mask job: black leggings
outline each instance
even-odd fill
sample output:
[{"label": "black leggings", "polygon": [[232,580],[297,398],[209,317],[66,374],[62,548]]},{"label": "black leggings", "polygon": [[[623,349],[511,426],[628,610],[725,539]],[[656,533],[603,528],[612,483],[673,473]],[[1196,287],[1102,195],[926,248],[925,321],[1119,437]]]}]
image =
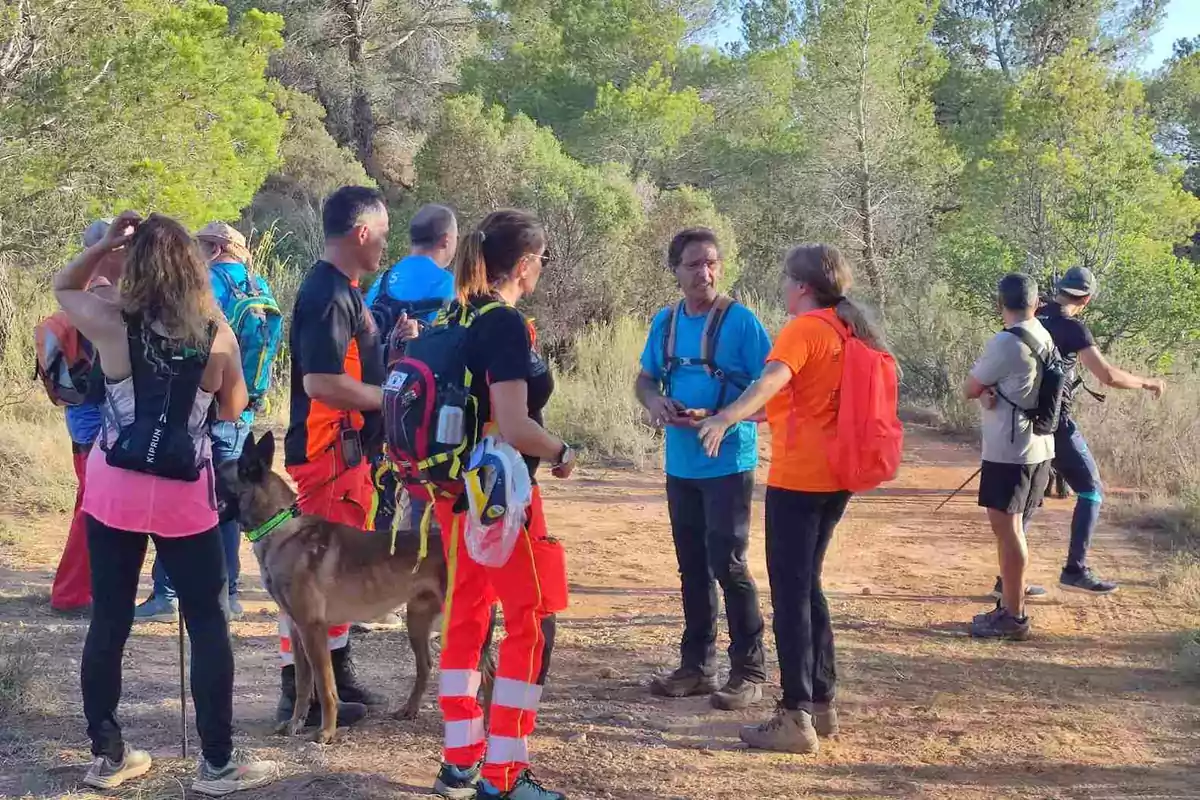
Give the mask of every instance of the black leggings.
[{"label": "black leggings", "polygon": [[131,630],[139,578],[149,539],[153,538],[159,558],[176,589],[191,644],[191,688],[203,755],[209,763],[221,768],[228,763],[232,750],[233,656],[227,620],[220,600],[225,586],[225,557],[218,528],[193,536],[167,538],[113,529],[88,516],[86,520],[92,579],[93,610],[83,654],[81,676],[84,709],[93,754],[119,762],[124,758],[124,745],[116,712],[122,689],[122,663],[124,647]]}]

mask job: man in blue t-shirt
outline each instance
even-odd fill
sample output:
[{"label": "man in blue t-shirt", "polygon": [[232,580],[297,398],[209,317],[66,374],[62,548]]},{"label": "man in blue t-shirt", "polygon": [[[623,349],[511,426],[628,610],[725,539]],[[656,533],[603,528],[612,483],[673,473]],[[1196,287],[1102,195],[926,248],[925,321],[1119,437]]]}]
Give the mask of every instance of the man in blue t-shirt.
[{"label": "man in blue t-shirt", "polygon": [[[736,303],[729,305],[723,320],[706,339],[714,348],[708,366],[700,362],[709,311],[725,307],[716,287],[721,275],[722,259],[716,234],[707,228],[689,228],[674,236],[668,251],[668,262],[685,296],[680,304],[660,311],[653,321],[642,359],[635,392],[654,424],[666,426],[666,484],[669,513],[680,573],[685,626],[681,644],[681,666],[676,672],[655,678],[650,687],[656,695],[674,697],[709,694],[715,707],[726,710],[743,709],[760,700],[766,678],[762,638],[764,626],[755,583],[747,563],[751,501],[758,458],[756,423],[747,421],[731,428],[716,459],[707,456],[696,432],[697,421],[734,401],[762,372],[771,345],[767,333],[750,309]],[[723,589],[731,642],[729,679],[719,691],[716,675],[716,630],[718,614],[717,583]],[[667,351],[673,328],[674,349],[669,359]]]},{"label": "man in blue t-shirt", "polygon": [[[420,208],[410,222],[411,250],[409,254],[383,273],[370,287],[365,298],[368,307],[375,305],[381,291],[386,291],[386,296],[396,301],[418,303],[422,301],[448,303],[454,296],[454,275],[447,269],[453,260],[457,249],[458,227],[453,210],[441,205],[429,204]],[[435,308],[420,315],[422,321],[431,322],[438,312]]]},{"label": "man in blue t-shirt", "polygon": [[[195,234],[201,249],[209,264],[209,275],[217,305],[222,309],[229,309],[234,299],[234,286],[249,288],[250,277],[247,267],[252,258],[245,237],[230,225],[214,221]],[[213,464],[218,465],[239,458],[255,417],[253,407],[249,405],[237,421],[215,421],[210,424]],[[151,596],[135,609],[135,620],[140,622],[159,621],[173,621],[178,617],[176,593],[161,563],[157,559],[152,570],[153,587]],[[244,611],[239,598],[241,527],[236,519],[220,523],[227,570],[228,612],[231,618],[240,618]]]}]

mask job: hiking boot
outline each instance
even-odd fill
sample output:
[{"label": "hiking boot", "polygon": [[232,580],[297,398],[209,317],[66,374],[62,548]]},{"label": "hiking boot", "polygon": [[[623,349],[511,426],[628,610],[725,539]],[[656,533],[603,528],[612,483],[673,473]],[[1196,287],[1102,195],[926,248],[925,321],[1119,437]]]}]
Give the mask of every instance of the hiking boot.
[{"label": "hiking boot", "polygon": [[741,740],[753,748],[781,752],[801,754],[814,754],[819,751],[820,745],[811,714],[803,710],[791,710],[780,707],[772,718],[757,726],[748,726],[741,729],[740,736]]},{"label": "hiking boot", "polygon": [[178,621],[178,611],[176,601],[168,598],[151,595],[147,600],[137,606],[134,613],[134,622],[149,622],[172,623]]},{"label": "hiking boot", "polygon": [[276,762],[266,761],[256,761],[245,751],[234,751],[226,765],[217,768],[201,756],[197,776],[192,785],[193,792],[207,796],[218,797],[245,790],[259,788],[274,782],[281,776],[279,766]]},{"label": "hiking boot", "polygon": [[1085,568],[1079,572],[1071,572],[1064,570],[1060,576],[1060,586],[1063,590],[1072,592],[1095,595],[1107,595],[1116,592],[1119,587],[1116,583],[1099,579],[1090,568]]},{"label": "hiking boot", "polygon": [[832,703],[826,704],[814,704],[813,725],[818,737],[829,738],[839,735],[840,730],[839,719],[837,709]]},{"label": "hiking boot", "polygon": [[762,700],[762,686],[760,682],[751,681],[740,676],[731,676],[725,685],[711,695],[711,703],[714,708],[728,711],[743,710]]},{"label": "hiking boot", "polygon": [[[1046,596],[1047,592],[1045,588],[1041,586],[1031,584],[1026,586],[1025,593],[1025,598],[1041,598]],[[1003,589],[1002,578],[998,575],[993,589],[989,594],[990,598],[999,602],[1003,600]]]},{"label": "hiking boot", "polygon": [[126,781],[142,776],[151,769],[152,761],[148,752],[126,747],[123,760],[117,764],[105,756],[96,757],[83,780],[84,784],[90,787],[103,790],[111,790],[120,786]]},{"label": "hiking boot", "polygon": [[468,768],[460,768],[447,763],[443,763],[434,783],[433,788],[434,793],[442,797],[452,800],[471,800],[476,797],[477,789],[481,779],[481,764],[478,763]]},{"label": "hiking boot", "polygon": [[401,630],[404,626],[404,623],[400,616],[394,612],[388,612],[373,620],[365,622],[354,622],[351,627],[353,631],[364,632],[387,631]]},{"label": "hiking boot", "polygon": [[356,703],[368,706],[377,706],[386,705],[387,700],[372,693],[362,686],[358,679],[355,666],[351,654],[349,642],[343,647],[330,652],[337,691],[340,700],[347,703]]},{"label": "hiking boot", "polygon": [[717,691],[718,687],[716,676],[706,675],[700,671],[692,668],[682,667],[667,675],[654,676],[650,684],[651,694],[662,697],[677,698],[702,695],[709,695]]},{"label": "hiking boot", "polygon": [[[281,725],[291,719],[295,709],[296,690],[294,665],[286,665],[281,670],[281,694],[277,707],[276,722]],[[367,716],[368,710],[363,704],[338,701],[338,727],[348,727],[357,723]],[[314,695],[305,723],[305,727],[315,727],[321,724],[321,708]]]},{"label": "hiking boot", "polygon": [[520,775],[510,790],[506,792],[502,792],[485,780],[481,781],[474,796],[478,800],[566,800],[566,795],[543,787],[534,778],[530,770],[526,769]]},{"label": "hiking boot", "polygon": [[237,594],[230,594],[228,597],[229,619],[234,620],[241,619],[245,613],[243,607]]},{"label": "hiking boot", "polygon": [[973,619],[970,630],[971,637],[1023,641],[1029,638],[1031,634],[1031,626],[1028,616],[1018,618],[1009,612],[1009,610],[998,604],[994,610],[985,614],[978,615]]}]

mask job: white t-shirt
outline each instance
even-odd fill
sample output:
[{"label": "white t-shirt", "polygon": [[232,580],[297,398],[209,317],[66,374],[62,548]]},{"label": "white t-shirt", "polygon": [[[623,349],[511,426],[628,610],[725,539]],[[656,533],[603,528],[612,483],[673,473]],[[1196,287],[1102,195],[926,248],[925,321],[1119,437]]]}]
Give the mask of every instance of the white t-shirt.
[{"label": "white t-shirt", "polygon": [[[1031,421],[1013,403],[1024,409],[1036,407],[1040,368],[1029,348],[1015,335],[1002,331],[990,340],[980,358],[971,371],[971,375],[985,386],[994,387],[1011,403],[999,397],[995,408],[982,410],[982,457],[984,461],[1014,464],[1035,464],[1052,459],[1054,455],[1053,435],[1038,436],[1033,433]],[[1024,327],[1042,347],[1039,354],[1045,358],[1053,348],[1051,336],[1035,317],[1010,327]]]}]

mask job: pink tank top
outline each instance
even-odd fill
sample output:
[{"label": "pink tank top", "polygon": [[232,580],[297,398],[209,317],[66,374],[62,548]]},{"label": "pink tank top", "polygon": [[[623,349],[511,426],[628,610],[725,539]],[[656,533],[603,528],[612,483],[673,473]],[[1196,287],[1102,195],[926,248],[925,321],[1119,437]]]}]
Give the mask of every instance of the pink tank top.
[{"label": "pink tank top", "polygon": [[217,526],[218,518],[214,473],[211,463],[211,445],[206,432],[206,419],[214,396],[202,390],[198,392],[189,422],[189,429],[196,444],[197,460],[204,465],[197,481],[178,481],[114,467],[108,464],[104,450],[115,441],[121,423],[127,424],[133,417],[132,378],[108,386],[104,407],[104,423],[97,446],[93,447],[88,459],[82,511],[110,528],[171,538],[190,536],[205,532]]}]

